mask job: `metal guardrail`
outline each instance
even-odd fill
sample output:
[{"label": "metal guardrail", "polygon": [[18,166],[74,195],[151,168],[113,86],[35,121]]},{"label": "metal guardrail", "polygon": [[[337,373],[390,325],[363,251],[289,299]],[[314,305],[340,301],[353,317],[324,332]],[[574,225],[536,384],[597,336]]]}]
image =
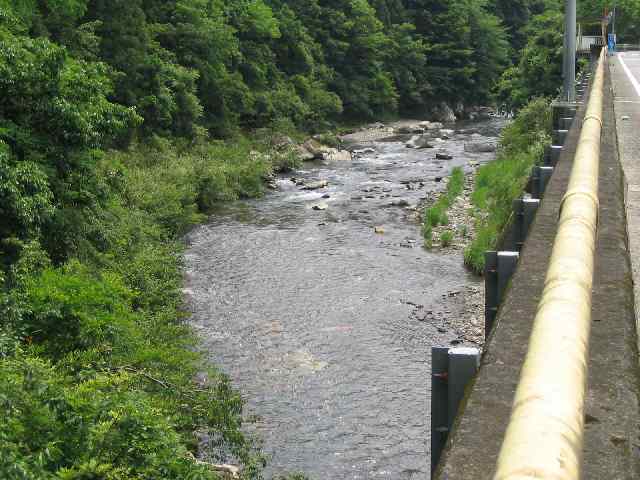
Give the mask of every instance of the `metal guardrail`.
[{"label": "metal guardrail", "polygon": [[576,152],[568,188],[562,202],[558,230],[554,243],[542,297],[536,314],[528,350],[517,389],[510,420],[498,460],[494,480],[537,479],[580,480],[584,430],[584,403],[586,391],[588,352],[591,317],[591,302],[598,209],[598,179],[600,144],[602,125],[605,48],[601,53]]},{"label": "metal guardrail", "polygon": [[640,49],[640,44],[617,44],[616,47],[616,51],[620,52],[631,51],[639,51]]}]

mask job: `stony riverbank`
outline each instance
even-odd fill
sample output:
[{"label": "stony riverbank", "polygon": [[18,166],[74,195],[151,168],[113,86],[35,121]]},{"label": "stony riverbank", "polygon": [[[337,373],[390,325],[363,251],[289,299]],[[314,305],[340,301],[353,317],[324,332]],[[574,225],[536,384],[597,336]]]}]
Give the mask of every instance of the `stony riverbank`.
[{"label": "stony riverbank", "polygon": [[[465,145],[465,151],[495,152],[496,141],[488,139],[473,131],[448,129],[438,122],[420,122],[405,120],[386,125],[379,122],[343,136],[342,140],[347,142],[356,153],[366,150],[371,142],[376,142],[402,139],[407,140],[407,148],[434,148],[444,160],[448,155],[446,148],[440,143],[458,134],[471,134],[473,140]],[[473,344],[479,346],[484,345],[484,287],[476,285],[468,285],[462,290],[454,290],[442,296],[451,308],[446,308],[441,311],[424,311],[419,304],[411,315],[418,320],[435,323],[443,331],[454,332],[458,337],[451,344]],[[476,160],[469,160],[463,168],[465,174],[463,191],[454,201],[447,211],[448,223],[433,228],[433,242],[432,251],[457,254],[463,263],[463,252],[475,236],[476,219],[473,214],[472,197],[477,169],[481,166]],[[418,225],[422,223],[424,210],[437,202],[438,198],[445,192],[449,177],[434,178],[440,184],[438,188],[428,192],[421,202],[415,206],[409,206],[411,216]],[[441,242],[444,232],[451,232],[451,241]]]},{"label": "stony riverbank", "polygon": [[[432,250],[439,251],[444,253],[455,252],[463,263],[463,252],[469,245],[474,237],[476,221],[473,215],[473,208],[471,198],[474,188],[475,175],[478,165],[470,165],[465,174],[464,186],[462,194],[458,196],[448,210],[449,225],[433,227],[433,236],[434,240]],[[465,291],[450,292],[449,301],[459,303],[462,309],[461,314],[450,316],[445,315],[443,319],[446,324],[456,332],[462,342],[482,346],[484,342],[483,320],[484,316],[485,294],[483,287],[474,285],[466,286]],[[433,192],[418,209],[416,218],[417,222],[422,222],[422,216],[424,209],[436,202],[442,192]],[[452,232],[453,236],[450,244],[443,246],[441,240],[444,232]]]}]

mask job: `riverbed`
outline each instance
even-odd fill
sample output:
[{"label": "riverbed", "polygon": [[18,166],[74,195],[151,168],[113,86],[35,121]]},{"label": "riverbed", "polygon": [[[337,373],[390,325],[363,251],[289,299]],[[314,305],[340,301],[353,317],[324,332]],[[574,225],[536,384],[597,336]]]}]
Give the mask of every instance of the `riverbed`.
[{"label": "riverbed", "polygon": [[[313,479],[429,479],[429,381],[431,347],[466,343],[449,321],[463,312],[465,290],[479,286],[479,280],[464,269],[460,252],[441,252],[424,250],[415,209],[429,194],[444,189],[443,180],[456,165],[469,170],[494,158],[494,153],[465,153],[464,144],[482,135],[496,137],[505,120],[494,118],[450,127],[460,131],[437,143],[437,149],[410,149],[405,146],[408,137],[369,141],[366,146],[372,149],[350,161],[307,162],[301,170],[277,178],[277,188],[261,200],[236,202],[225,206],[188,236],[185,289],[193,313],[192,323],[210,360],[228,374],[247,402],[247,413],[257,419],[246,428],[260,437],[270,460],[266,476],[301,470]],[[328,180],[328,187],[313,191],[302,190],[296,182]],[[438,149],[452,154],[452,160],[435,160]]]}]

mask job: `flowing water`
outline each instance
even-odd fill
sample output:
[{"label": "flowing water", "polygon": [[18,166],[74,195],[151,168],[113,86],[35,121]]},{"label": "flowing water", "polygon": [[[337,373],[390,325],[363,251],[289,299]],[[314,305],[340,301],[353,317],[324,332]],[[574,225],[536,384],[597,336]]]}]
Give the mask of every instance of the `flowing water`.
[{"label": "flowing water", "polygon": [[[432,311],[455,316],[457,307],[446,295],[476,281],[464,269],[460,254],[432,253],[423,249],[419,225],[410,209],[392,204],[403,199],[414,206],[431,191],[441,190],[444,184],[435,178],[448,175],[453,167],[492,160],[493,154],[465,154],[463,144],[471,138],[469,133],[455,135],[440,145],[453,155],[454,160],[436,161],[434,149],[408,150],[402,141],[373,142],[374,151],[350,162],[309,162],[294,176],[309,181],[328,179],[329,187],[316,191],[303,191],[285,175],[278,179],[278,188],[261,200],[231,203],[188,236],[186,288],[193,311],[193,324],[210,359],[227,373],[246,399],[248,413],[258,417],[248,428],[264,440],[264,450],[271,458],[267,478],[275,473],[302,471],[314,479],[425,479],[429,477],[429,356],[431,345],[448,345],[457,336],[440,324],[424,321],[416,311]],[[494,136],[505,121],[492,119],[464,126]],[[318,212],[311,207],[323,201],[329,208]],[[376,233],[374,227],[383,227],[384,234]]]}]

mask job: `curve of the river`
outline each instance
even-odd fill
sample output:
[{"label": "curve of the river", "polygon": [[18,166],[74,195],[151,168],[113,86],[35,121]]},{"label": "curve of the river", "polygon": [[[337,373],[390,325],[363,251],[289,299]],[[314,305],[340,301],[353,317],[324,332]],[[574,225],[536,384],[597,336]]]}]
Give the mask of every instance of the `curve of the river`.
[{"label": "curve of the river", "polygon": [[[210,359],[229,375],[247,401],[247,411],[259,419],[249,427],[263,439],[265,452],[272,458],[267,474],[302,471],[314,479],[424,479],[429,477],[429,353],[432,345],[446,345],[456,338],[455,333],[411,314],[418,308],[455,315],[457,306],[447,301],[447,292],[463,289],[475,280],[465,271],[459,254],[442,254],[423,250],[419,226],[410,209],[390,205],[402,199],[415,206],[428,192],[444,187],[434,179],[447,175],[453,167],[492,160],[493,154],[469,154],[463,148],[471,136],[468,129],[441,144],[455,159],[448,161],[435,160],[434,149],[409,150],[402,141],[373,143],[374,152],[348,162],[307,163],[295,176],[309,181],[327,179],[330,186],[320,191],[303,191],[285,176],[278,179],[278,189],[261,200],[232,203],[190,234],[186,261],[186,289],[193,312],[193,324]],[[492,119],[463,126],[494,137],[504,121]],[[329,206],[324,212],[311,209],[321,200]],[[375,233],[374,227],[383,227],[384,234]]]}]

